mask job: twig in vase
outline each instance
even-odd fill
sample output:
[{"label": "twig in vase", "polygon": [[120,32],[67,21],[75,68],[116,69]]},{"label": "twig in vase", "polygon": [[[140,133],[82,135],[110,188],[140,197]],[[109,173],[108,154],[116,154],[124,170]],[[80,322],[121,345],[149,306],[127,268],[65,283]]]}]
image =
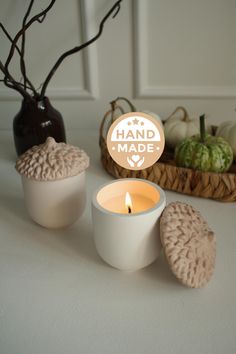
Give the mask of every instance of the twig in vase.
[{"label": "twig in vase", "polygon": [[[48,6],[43,10],[28,20],[31,11],[34,4],[34,0],[30,0],[27,10],[23,19],[21,28],[13,39],[2,23],[0,23],[0,27],[11,43],[11,47],[4,65],[0,60],[0,70],[4,75],[4,85],[17,91],[25,98],[39,100],[43,100],[49,83],[56,71],[61,64],[67,57],[84,49],[97,40],[102,34],[105,23],[111,15],[113,19],[118,14],[122,0],[118,0],[106,14],[100,23],[98,33],[88,41],[65,52],[59,57],[39,89],[36,89],[27,76],[26,70],[25,59],[24,61],[25,53],[26,31],[34,22],[42,23],[50,9],[52,8],[56,0],[51,0]],[[23,83],[16,81],[9,71],[9,65],[13,57],[15,50],[17,51],[20,57],[20,66],[23,79]],[[16,45],[21,37],[21,46]],[[33,94],[32,96],[26,91],[30,89]],[[41,89],[40,93],[37,91]]]},{"label": "twig in vase", "polygon": [[[31,18],[27,23],[24,23],[24,25],[21,29],[15,36],[12,42],[10,50],[4,66],[5,68],[5,83],[7,86],[7,77],[9,78],[10,73],[9,72],[8,68],[11,60],[14,54],[15,49],[19,38],[24,35],[25,31],[35,22],[39,20],[41,20],[45,18],[47,12],[51,9],[54,4],[56,0],[51,0],[51,1],[47,8],[43,10],[39,13]],[[31,3],[34,3],[34,0],[32,0],[29,6],[26,14],[24,18],[27,20],[30,11],[32,7]],[[26,92],[28,91],[24,90],[24,94],[21,89],[20,93],[25,97],[29,96],[27,97],[31,98],[31,96]],[[38,95],[36,91],[37,96],[35,97],[36,99]],[[25,79],[24,73],[22,73]],[[18,90],[19,92],[19,87],[18,86]]]},{"label": "twig in vase", "polygon": [[[21,70],[23,77],[24,83],[24,87],[26,90],[26,84],[27,80],[26,69],[24,58],[25,50],[25,40],[26,32],[24,31],[22,35],[21,44],[20,62]],[[35,0],[31,0],[29,6],[23,19],[22,26],[22,28],[24,28],[27,21],[29,15],[31,11],[34,1]],[[34,90],[36,93],[35,89]]]},{"label": "twig in vase", "polygon": [[23,85],[14,80],[14,78],[9,74],[11,73],[7,73],[4,66],[2,62],[0,60],[0,69],[3,73],[5,75],[4,80],[4,84],[8,87],[13,89],[17,91],[25,98],[30,98],[31,100],[31,97],[27,91],[22,87],[21,86]]},{"label": "twig in vase", "polygon": [[[17,82],[17,84],[23,88],[24,88],[24,84],[20,83],[22,82]],[[0,79],[0,82],[5,82],[5,79]],[[26,85],[26,88],[30,90],[31,90],[31,87],[30,87]]]},{"label": "twig in vase", "polygon": [[71,55],[80,51],[94,42],[100,37],[103,31],[104,25],[105,23],[115,10],[116,8],[116,10],[115,14],[111,17],[113,18],[117,15],[120,9],[120,4],[122,0],[118,0],[108,12],[104,17],[100,23],[98,33],[92,38],[86,42],[74,48],[63,53],[58,59],[50,71],[42,87],[42,89],[40,95],[40,99],[43,99],[44,96],[49,82],[62,62],[66,59],[65,58]]},{"label": "twig in vase", "polygon": [[[22,72],[24,82],[24,86],[23,86],[26,91],[26,88],[30,89],[34,94],[36,97],[38,94],[36,90],[31,82],[26,75],[26,73],[24,69],[23,70],[24,70],[24,74],[22,70]],[[0,23],[0,27],[4,33],[11,43],[14,41],[2,23]],[[15,47],[21,59],[22,54],[21,50],[19,48],[16,43],[16,45]],[[21,65],[24,65],[24,68],[25,68],[25,63]],[[26,83],[28,83],[28,86],[26,86]],[[16,82],[16,80],[13,81]],[[2,81],[1,79],[0,81]],[[23,61],[24,63],[24,60]],[[7,81],[7,78],[6,79]],[[4,83],[4,80],[3,81]]]}]

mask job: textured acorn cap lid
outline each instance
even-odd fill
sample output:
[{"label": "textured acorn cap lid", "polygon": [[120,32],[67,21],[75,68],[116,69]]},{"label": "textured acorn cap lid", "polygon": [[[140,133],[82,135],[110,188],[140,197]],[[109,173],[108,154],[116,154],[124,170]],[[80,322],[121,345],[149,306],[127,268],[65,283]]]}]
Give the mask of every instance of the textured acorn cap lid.
[{"label": "textured acorn cap lid", "polygon": [[85,170],[89,165],[89,158],[84,151],[72,145],[64,143],[57,143],[52,137],[48,137],[45,143],[40,145],[34,146],[28,150],[22,155],[19,157],[16,163],[16,169],[20,174],[25,176],[30,179],[41,181],[48,181],[59,180],[64,178],[76,176]]},{"label": "textured acorn cap lid", "polygon": [[189,287],[196,288],[203,287],[210,279],[214,271],[216,254],[216,240],[215,235],[199,212],[191,206],[187,204],[179,202],[172,202],[164,210],[160,222],[160,230],[161,240],[166,258],[172,272],[181,283]]}]

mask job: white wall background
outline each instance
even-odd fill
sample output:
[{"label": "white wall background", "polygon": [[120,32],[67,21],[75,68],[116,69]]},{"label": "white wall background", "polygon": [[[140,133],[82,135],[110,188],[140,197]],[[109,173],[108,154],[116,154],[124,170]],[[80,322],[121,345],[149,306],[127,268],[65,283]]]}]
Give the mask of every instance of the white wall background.
[{"label": "white wall background", "polygon": [[[166,118],[177,105],[184,105],[193,116],[205,112],[210,122],[215,124],[230,119],[236,120],[236,46],[235,42],[236,34],[236,0],[123,0],[120,12],[117,17],[107,23],[102,37],[88,51],[71,56],[59,69],[51,82],[48,94],[54,105],[63,115],[67,129],[97,129],[104,113],[108,110],[110,101],[118,96],[125,96],[132,99],[138,109],[149,109]],[[42,24],[35,23],[27,33],[27,64],[28,74],[37,87],[42,83],[46,75],[60,54],[95,34],[100,20],[116,0],[58,0]],[[0,0],[0,19],[13,35],[19,27],[29,0]],[[19,109],[21,98],[15,93],[8,90],[0,82],[0,129],[11,129],[13,117]],[[10,45],[0,33],[0,58],[4,62]],[[37,0],[33,12],[43,9],[50,0]],[[11,67],[13,72],[19,78],[19,61],[15,60]]]}]

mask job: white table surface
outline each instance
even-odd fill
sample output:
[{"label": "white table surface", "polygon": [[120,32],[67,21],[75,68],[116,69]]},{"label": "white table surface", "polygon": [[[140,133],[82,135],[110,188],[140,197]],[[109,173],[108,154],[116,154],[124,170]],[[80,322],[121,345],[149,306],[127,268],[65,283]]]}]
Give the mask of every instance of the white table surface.
[{"label": "white table surface", "polygon": [[91,165],[87,174],[87,189],[88,199],[86,211],[81,219],[69,229],[53,231],[42,228],[30,220],[24,207],[23,196],[20,179],[14,168],[15,154],[11,132],[0,132],[0,301],[0,354],[7,354],[123,354],[158,354],[186,354],[236,353],[236,204],[223,204],[219,202],[190,197],[167,191],[167,202],[178,200],[190,203],[202,212],[217,236],[217,259],[215,273],[210,283],[203,289],[189,289],[179,284],[168,268],[163,255],[152,265],[138,272],[127,273],[116,270],[105,264],[97,254],[93,243],[90,207],[91,195],[94,189],[111,178],[101,167],[97,132],[85,131],[68,133],[68,141],[85,149],[91,158]]}]

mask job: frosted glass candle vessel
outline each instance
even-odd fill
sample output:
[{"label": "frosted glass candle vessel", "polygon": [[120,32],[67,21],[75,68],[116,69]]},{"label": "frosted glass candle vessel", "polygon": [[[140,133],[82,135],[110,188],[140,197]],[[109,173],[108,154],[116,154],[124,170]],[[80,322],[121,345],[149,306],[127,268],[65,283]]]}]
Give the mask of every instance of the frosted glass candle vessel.
[{"label": "frosted glass candle vessel", "polygon": [[166,204],[165,192],[157,185],[145,180],[137,179],[119,179],[103,186],[94,193],[92,203],[93,235],[97,251],[103,260],[112,266],[121,270],[132,271],[140,269],[152,263],[158,257],[161,248],[159,224],[159,219]]},{"label": "frosted glass candle vessel", "polygon": [[17,160],[16,167],[17,171],[21,174],[25,200],[26,207],[30,216],[34,221],[42,226],[49,228],[59,228],[68,226],[77,220],[84,210],[86,201],[85,182],[85,170],[89,164],[89,158],[85,152],[74,146],[63,143],[56,143],[54,139],[49,137],[44,144],[33,147],[27,151]]}]

